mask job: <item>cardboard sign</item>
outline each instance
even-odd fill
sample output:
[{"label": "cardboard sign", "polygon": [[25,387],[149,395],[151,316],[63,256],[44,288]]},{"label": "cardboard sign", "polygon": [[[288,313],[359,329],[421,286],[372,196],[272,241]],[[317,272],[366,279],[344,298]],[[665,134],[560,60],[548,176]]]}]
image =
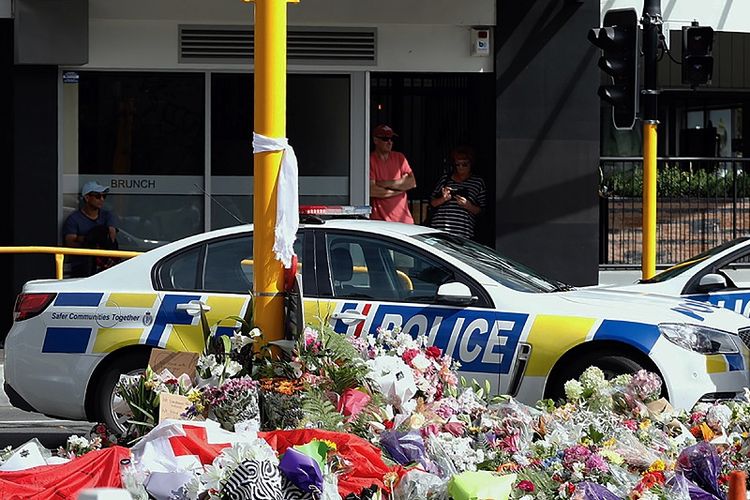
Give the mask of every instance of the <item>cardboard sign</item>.
[{"label": "cardboard sign", "polygon": [[161,422],[165,419],[172,419],[183,420],[182,414],[191,406],[191,404],[187,397],[182,395],[169,393],[170,392],[160,392],[159,417],[159,422]]},{"label": "cardboard sign", "polygon": [[176,378],[184,373],[188,375],[192,381],[195,377],[197,361],[199,357],[198,353],[188,352],[178,352],[161,349],[152,349],[149,361],[149,365],[155,374],[160,374],[166,367]]}]

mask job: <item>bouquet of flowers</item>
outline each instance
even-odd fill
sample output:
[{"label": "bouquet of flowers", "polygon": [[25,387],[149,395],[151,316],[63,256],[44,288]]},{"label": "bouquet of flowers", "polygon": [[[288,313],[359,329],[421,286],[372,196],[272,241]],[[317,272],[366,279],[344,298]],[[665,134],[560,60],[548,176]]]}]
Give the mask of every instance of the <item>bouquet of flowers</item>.
[{"label": "bouquet of flowers", "polygon": [[72,459],[83,455],[91,451],[101,449],[102,445],[101,437],[95,436],[90,440],[84,437],[80,437],[76,435],[70,435],[67,440],[65,446],[60,446],[57,451],[57,455],[64,458]]},{"label": "bouquet of flowers", "polygon": [[188,417],[197,414],[199,409],[218,422],[227,430],[234,430],[235,424],[245,421],[259,420],[259,404],[258,397],[259,383],[249,377],[243,377],[226,380],[220,387],[212,386],[203,387],[200,393],[199,401],[194,402],[192,410],[188,410]]},{"label": "bouquet of flowers", "polygon": [[268,430],[296,428],[304,415],[301,406],[301,396],[304,386],[301,380],[279,377],[274,378],[260,378],[260,419],[261,429]]},{"label": "bouquet of flowers", "polygon": [[175,377],[166,369],[157,374],[148,366],[143,374],[135,375],[122,375],[116,387],[116,394],[122,398],[125,407],[121,410],[130,417],[127,421],[129,425],[125,434],[128,441],[132,441],[144,435],[154,427],[158,421],[160,398],[160,393],[165,392],[182,395],[190,397],[190,393],[194,391],[190,377],[185,374]]},{"label": "bouquet of flowers", "polygon": [[366,340],[354,337],[351,341],[365,360],[373,360],[386,356],[395,356],[405,363],[411,370],[411,375],[417,390],[415,397],[422,399],[424,403],[430,403],[454,392],[459,382],[455,372],[461,366],[449,356],[445,356],[439,347],[428,345],[428,338],[423,335],[414,338],[397,328],[390,330],[379,328],[374,335],[368,336]]}]

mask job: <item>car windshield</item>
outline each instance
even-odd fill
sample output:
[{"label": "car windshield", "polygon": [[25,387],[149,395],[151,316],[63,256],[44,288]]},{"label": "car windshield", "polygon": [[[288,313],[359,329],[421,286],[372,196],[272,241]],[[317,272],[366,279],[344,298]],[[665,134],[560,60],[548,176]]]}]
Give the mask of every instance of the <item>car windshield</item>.
[{"label": "car windshield", "polygon": [[641,280],[638,283],[659,283],[673,278],[691,269],[696,265],[717,254],[731,247],[748,240],[750,237],[741,237],[724,243],[696,255],[665,270],[649,279]]},{"label": "car windshield", "polygon": [[495,250],[467,239],[446,233],[424,233],[413,237],[431,247],[446,253],[460,260],[468,266],[475,268],[493,279],[500,284],[517,291],[537,293],[547,293],[574,289],[573,287],[545,277],[526,267],[510,260],[498,254]]}]

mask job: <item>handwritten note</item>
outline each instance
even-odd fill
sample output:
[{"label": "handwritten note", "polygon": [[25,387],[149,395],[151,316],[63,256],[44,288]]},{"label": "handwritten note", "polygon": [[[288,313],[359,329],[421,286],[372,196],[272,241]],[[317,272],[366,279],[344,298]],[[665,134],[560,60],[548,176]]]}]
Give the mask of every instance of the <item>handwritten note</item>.
[{"label": "handwritten note", "polygon": [[197,361],[199,356],[197,353],[187,352],[178,352],[161,349],[152,349],[149,361],[149,365],[154,372],[160,374],[166,367],[176,378],[185,373],[192,379],[191,380],[195,378]]},{"label": "handwritten note", "polygon": [[159,422],[161,422],[165,419],[176,419],[181,420],[185,418],[181,416],[191,405],[191,404],[187,397],[182,395],[169,393],[170,392],[160,392],[159,418]]}]

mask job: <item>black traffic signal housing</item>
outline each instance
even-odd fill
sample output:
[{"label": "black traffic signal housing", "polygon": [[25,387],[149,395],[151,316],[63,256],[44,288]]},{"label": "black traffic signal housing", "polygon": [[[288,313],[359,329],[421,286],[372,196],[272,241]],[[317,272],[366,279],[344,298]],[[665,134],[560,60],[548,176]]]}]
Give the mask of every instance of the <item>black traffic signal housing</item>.
[{"label": "black traffic signal housing", "polygon": [[699,26],[696,24],[689,26],[682,27],[682,82],[693,87],[710,83],[712,78],[714,59],[712,53],[714,30],[708,26]]},{"label": "black traffic signal housing", "polygon": [[600,97],[613,106],[613,121],[616,129],[633,129],[639,105],[638,63],[640,55],[639,42],[639,20],[635,9],[610,9],[604,16],[602,27],[589,30],[588,40],[603,51],[598,63],[599,67],[611,77],[611,84],[600,86],[598,92]]}]

